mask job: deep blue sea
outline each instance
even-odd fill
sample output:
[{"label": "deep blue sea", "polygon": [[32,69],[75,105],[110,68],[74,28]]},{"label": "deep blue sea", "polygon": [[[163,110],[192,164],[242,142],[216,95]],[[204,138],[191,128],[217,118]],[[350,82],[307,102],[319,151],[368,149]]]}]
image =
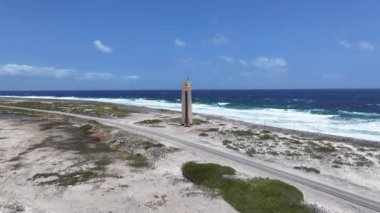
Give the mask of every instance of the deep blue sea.
[{"label": "deep blue sea", "polygon": [[[254,123],[286,128],[338,135],[371,140],[380,141],[380,89],[368,89],[362,90],[350,89],[340,90],[197,90],[193,90],[193,112],[221,116]],[[0,91],[0,96],[9,96],[33,98],[50,98],[72,100],[92,100],[131,105],[180,111],[180,91],[172,90],[150,90],[148,91],[16,91]]]}]

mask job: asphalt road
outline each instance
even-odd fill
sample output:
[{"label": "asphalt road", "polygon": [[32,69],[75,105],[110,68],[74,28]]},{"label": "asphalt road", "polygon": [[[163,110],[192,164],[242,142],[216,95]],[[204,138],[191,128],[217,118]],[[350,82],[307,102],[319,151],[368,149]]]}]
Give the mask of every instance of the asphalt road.
[{"label": "asphalt road", "polygon": [[133,125],[122,123],[114,120],[95,117],[61,112],[39,110],[15,107],[1,106],[1,107],[29,110],[39,112],[51,113],[75,117],[89,120],[93,120],[107,125],[112,126],[139,134],[148,135],[161,138],[170,142],[180,144],[185,147],[189,147],[200,151],[242,164],[243,165],[262,171],[276,177],[300,184],[318,191],[323,192],[369,209],[380,213],[380,202],[358,195],[318,182],[292,174],[254,161],[241,154],[230,154],[201,144],[196,142],[173,136],[166,134],[162,131],[157,131],[148,129]]}]

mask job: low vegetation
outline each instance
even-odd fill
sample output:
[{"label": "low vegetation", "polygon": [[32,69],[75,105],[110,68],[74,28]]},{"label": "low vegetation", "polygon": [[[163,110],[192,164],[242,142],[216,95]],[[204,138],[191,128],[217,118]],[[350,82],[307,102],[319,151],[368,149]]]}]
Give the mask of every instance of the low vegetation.
[{"label": "low vegetation", "polygon": [[231,130],[231,132],[234,136],[238,136],[243,137],[252,136],[254,135],[252,131],[246,130]]},{"label": "low vegetation", "polygon": [[3,115],[15,116],[16,115],[23,116],[36,117],[45,116],[47,117],[52,116],[45,113],[30,111],[29,110],[15,109],[0,107],[0,114]]},{"label": "low vegetation", "polygon": [[[80,103],[60,101],[54,101],[50,102],[44,101],[23,101],[21,102],[15,102],[1,103],[4,105],[19,107],[44,110],[57,111],[86,115],[100,117],[123,117],[127,116],[133,112],[133,111],[121,108],[112,104],[98,103]],[[31,114],[36,113],[34,112],[30,112]]]},{"label": "low vegetation", "polygon": [[193,162],[188,162],[182,166],[182,173],[185,178],[198,185],[210,188],[217,191],[227,202],[237,210],[243,213],[254,212],[294,212],[296,213],[311,212],[303,203],[303,194],[296,188],[281,181],[261,178],[256,178],[245,180],[239,179],[234,176],[236,172],[233,168],[210,163],[206,164],[200,164]]},{"label": "low vegetation", "polygon": [[292,168],[296,169],[301,170],[308,172],[317,173],[315,174],[320,174],[320,171],[317,169],[311,167],[299,166],[295,166]]},{"label": "low vegetation", "polygon": [[139,124],[150,125],[154,125],[162,123],[164,121],[157,119],[147,119],[149,120],[145,120],[137,122]]},{"label": "low vegetation", "polygon": [[23,166],[25,165],[21,162],[18,162],[12,165],[12,170],[18,170],[19,169]]},{"label": "low vegetation", "polygon": [[134,155],[130,155],[126,158],[129,162],[128,161],[128,165],[133,167],[138,168],[148,167],[149,165],[148,159],[143,155],[139,153]]},{"label": "low vegetation", "polygon": [[202,132],[198,135],[204,137],[210,136],[206,133],[204,132],[203,132]]},{"label": "low vegetation", "polygon": [[252,157],[252,155],[253,157],[255,153],[256,155],[256,150],[252,147],[246,150],[246,154]]},{"label": "low vegetation", "polygon": [[[55,118],[46,120],[44,127],[48,126],[51,131],[48,136],[39,143],[30,145],[27,150],[8,160],[13,163],[12,169],[18,169],[24,166],[22,160],[24,155],[39,149],[54,149],[75,154],[75,162],[69,169],[57,172],[43,173],[36,173],[30,180],[36,181],[40,185],[51,185],[66,186],[79,184],[93,179],[106,178],[104,177],[118,178],[118,176],[109,173],[107,166],[117,161],[125,162],[125,165],[140,169],[151,166],[150,159],[156,158],[169,151],[163,144],[157,143],[149,139],[126,132],[115,132],[113,129],[94,122],[85,124],[78,125],[78,121],[69,119],[69,120]],[[109,135],[111,131],[113,134]]]},{"label": "low vegetation", "polygon": [[207,128],[209,129],[205,129],[202,131],[207,132],[217,132],[220,130],[217,128]]},{"label": "low vegetation", "polygon": [[[77,171],[64,174],[52,173],[38,173],[33,176],[32,179],[34,181],[42,179],[44,179],[38,183],[40,184],[38,185],[51,185],[55,184],[59,186],[65,186],[76,185],[80,183],[86,182],[94,178],[96,178],[100,176],[99,174],[92,171],[91,171],[79,170],[81,171]],[[43,181],[47,178],[51,178],[53,180],[49,180]]]},{"label": "low vegetation", "polygon": [[268,140],[273,139],[272,136],[271,136],[268,134],[264,134],[259,137],[261,140]]},{"label": "low vegetation", "polygon": [[208,124],[209,122],[209,121],[201,119],[195,118],[193,120],[193,125],[195,125]]},{"label": "low vegetation", "polygon": [[[197,125],[208,124],[209,122],[209,121],[201,119],[195,118],[193,120],[193,124],[191,125]],[[167,121],[171,123],[180,124],[181,122],[181,117],[176,117],[178,118],[172,118],[168,120]]]}]

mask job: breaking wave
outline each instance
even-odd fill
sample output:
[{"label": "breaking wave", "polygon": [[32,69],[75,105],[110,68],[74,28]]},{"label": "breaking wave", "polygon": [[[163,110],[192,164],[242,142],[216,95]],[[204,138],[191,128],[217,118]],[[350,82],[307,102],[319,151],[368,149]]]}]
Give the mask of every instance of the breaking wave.
[{"label": "breaking wave", "polygon": [[[280,109],[268,108],[257,108],[239,109],[227,107],[228,103],[219,103],[215,105],[210,104],[194,103],[193,108],[194,113],[199,113],[209,115],[214,115],[223,117],[252,123],[284,128],[343,136],[376,141],[380,141],[380,114],[374,113],[352,112],[341,110],[335,113],[318,109],[310,110]],[[170,102],[163,100],[152,100],[141,98],[90,98],[68,97],[42,96],[1,96],[4,97],[18,97],[34,99],[48,99],[71,100],[81,100],[105,102],[112,103],[168,110],[179,111],[181,106],[179,101],[175,102]]]}]

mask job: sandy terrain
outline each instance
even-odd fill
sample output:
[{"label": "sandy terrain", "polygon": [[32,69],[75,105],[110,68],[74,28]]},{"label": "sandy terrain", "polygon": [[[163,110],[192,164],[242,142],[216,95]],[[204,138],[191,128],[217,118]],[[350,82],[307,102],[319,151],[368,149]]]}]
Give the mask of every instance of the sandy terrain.
[{"label": "sandy terrain", "polygon": [[[200,121],[207,121],[199,125],[194,125],[190,128],[183,128],[173,121],[180,115],[176,113],[155,113],[151,113],[139,114],[135,114],[126,120],[121,120],[128,123],[134,123],[152,128],[161,128],[170,133],[200,140],[210,144],[221,149],[227,148],[232,151],[245,153],[253,158],[261,160],[278,167],[290,168],[294,173],[298,173],[309,176],[316,179],[322,178],[326,181],[331,181],[334,185],[338,183],[345,188],[351,186],[358,190],[362,190],[367,193],[372,193],[380,199],[380,182],[377,177],[380,177],[380,151],[379,144],[369,145],[367,143],[363,144],[348,143],[343,140],[338,140],[320,139],[316,137],[306,137],[300,136],[295,133],[291,134],[276,131],[268,128],[262,129],[255,129],[241,122],[212,119],[199,115],[195,117]],[[156,124],[145,124],[140,121],[151,120],[157,119]],[[296,169],[293,167],[303,167],[312,168],[310,172],[303,171],[302,168]]]},{"label": "sandy terrain", "polygon": [[[193,153],[179,150],[155,161],[151,167],[138,169],[126,165],[126,161],[116,161],[107,166],[107,172],[117,175],[117,177],[96,178],[73,186],[39,185],[42,181],[51,181],[51,177],[33,180],[33,176],[39,173],[56,172],[63,172],[72,170],[78,156],[73,152],[66,152],[48,147],[27,151],[31,146],[41,143],[41,139],[57,134],[63,134],[57,129],[41,131],[39,125],[40,121],[35,119],[31,120],[27,119],[21,122],[17,119],[7,119],[1,118],[0,123],[0,207],[0,212],[8,212],[12,209],[23,209],[27,212],[236,212],[222,198],[213,196],[211,192],[204,191],[194,186],[183,178],[180,169],[182,163],[192,160],[205,161],[204,156],[200,156]],[[21,160],[13,160],[17,156],[25,151]]]},{"label": "sandy terrain", "polygon": [[[119,212],[131,211],[146,212],[158,211],[165,212],[235,212],[232,208],[219,197],[215,197],[211,192],[200,189],[183,179],[180,168],[183,163],[193,160],[201,162],[213,162],[234,167],[238,171],[240,176],[247,178],[257,176],[274,178],[269,175],[226,160],[189,149],[180,149],[174,152],[169,152],[158,158],[148,158],[152,162],[149,168],[137,169],[130,166],[119,158],[108,165],[106,170],[110,177],[95,178],[89,181],[72,186],[39,185],[39,179],[31,180],[36,173],[69,171],[77,162],[78,157],[74,152],[51,149],[38,149],[22,156],[20,162],[11,160],[30,147],[53,134],[65,135],[59,128],[41,132],[39,121],[26,119],[20,123],[20,119],[2,118],[0,122],[0,172],[0,204],[4,207],[19,201],[21,206],[34,212],[58,212],[65,212],[75,210],[79,212],[102,212],[106,211]],[[178,123],[179,113],[157,110],[131,108],[141,113],[134,113],[125,118],[113,118],[122,123],[136,125],[157,131],[165,131],[165,133],[199,141],[210,147],[232,153],[241,153],[270,166],[358,194],[380,200],[380,183],[377,179],[380,175],[380,153],[379,144],[353,140],[339,137],[332,137],[252,125],[242,122],[197,115],[195,125],[189,128],[183,128]],[[327,212],[366,212],[367,210],[342,200],[294,183],[290,183],[302,191],[308,204],[322,206]],[[157,141],[169,147],[183,148],[178,144],[166,141]],[[82,169],[93,165],[80,165]],[[53,177],[47,177],[46,181]]]}]

